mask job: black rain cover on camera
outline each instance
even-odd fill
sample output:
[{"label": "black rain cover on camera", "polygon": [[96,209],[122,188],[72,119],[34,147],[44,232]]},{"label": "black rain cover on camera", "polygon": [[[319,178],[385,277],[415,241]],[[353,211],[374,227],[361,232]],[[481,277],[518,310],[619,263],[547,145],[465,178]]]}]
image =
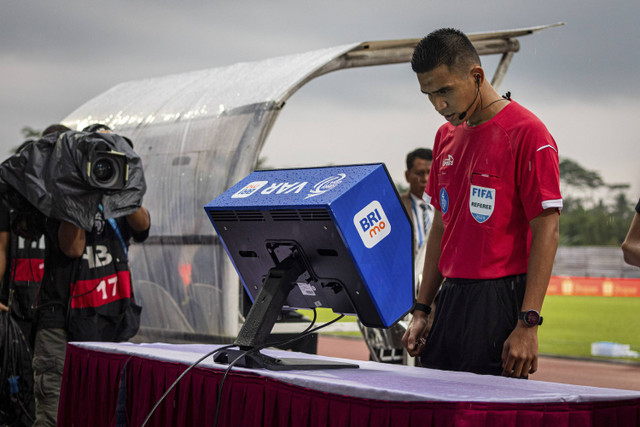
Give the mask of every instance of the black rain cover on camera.
[{"label": "black rain cover on camera", "polygon": [[[133,213],[141,206],[146,187],[141,159],[134,151],[129,140],[119,135],[111,133],[69,131],[58,135],[57,139],[46,136],[26,147],[0,164],[0,178],[10,187],[19,193],[45,216],[69,222],[87,231],[92,230],[99,203],[103,204],[105,218],[115,218]],[[106,190],[93,187],[87,181],[87,166],[88,154],[97,148],[116,151],[125,155],[129,168],[127,182],[122,190]],[[0,191],[6,191],[11,189],[3,188]]]}]

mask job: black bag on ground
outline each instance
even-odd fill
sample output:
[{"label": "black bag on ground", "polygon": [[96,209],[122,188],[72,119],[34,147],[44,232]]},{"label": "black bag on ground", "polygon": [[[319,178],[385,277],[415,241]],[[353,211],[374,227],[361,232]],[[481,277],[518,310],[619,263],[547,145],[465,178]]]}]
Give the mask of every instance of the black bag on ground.
[{"label": "black bag on ground", "polygon": [[15,426],[30,425],[34,421],[33,404],[33,375],[31,363],[31,354],[27,340],[20,328],[9,312],[0,312],[0,426]]}]

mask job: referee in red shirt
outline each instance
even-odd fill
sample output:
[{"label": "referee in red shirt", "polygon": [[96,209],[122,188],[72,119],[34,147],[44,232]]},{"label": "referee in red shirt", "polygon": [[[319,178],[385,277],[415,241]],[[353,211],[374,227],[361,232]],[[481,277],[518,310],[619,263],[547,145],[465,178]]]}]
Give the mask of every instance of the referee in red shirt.
[{"label": "referee in red shirt", "polygon": [[[542,324],[541,311],[558,243],[559,214],[562,204],[559,186],[558,153],[556,143],[542,122],[533,114],[508,97],[501,97],[487,80],[478,55],[468,38],[458,30],[442,29],[429,34],[417,46],[412,57],[412,68],[417,74],[421,90],[447,122],[438,130],[435,141],[433,163],[424,197],[435,209],[434,221],[428,238],[422,282],[410,325],[403,338],[403,344],[412,356],[420,355],[422,367],[525,378],[537,370],[538,356],[537,328]],[[436,293],[438,306],[431,331],[427,334],[427,318]]]}]

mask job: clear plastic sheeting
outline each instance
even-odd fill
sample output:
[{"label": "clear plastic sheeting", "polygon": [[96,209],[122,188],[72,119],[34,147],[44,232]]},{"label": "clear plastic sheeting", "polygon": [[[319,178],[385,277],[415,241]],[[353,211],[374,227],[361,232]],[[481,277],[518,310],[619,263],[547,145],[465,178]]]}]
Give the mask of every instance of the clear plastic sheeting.
[{"label": "clear plastic sheeting", "polygon": [[[116,129],[144,129],[144,125],[193,121],[202,118],[235,114],[244,107],[284,101],[291,90],[301,83],[309,76],[329,62],[358,45],[352,44],[293,55],[211,69],[123,83],[116,86],[88,102],[69,115],[64,121],[68,125],[80,128],[96,122],[105,123]],[[163,146],[182,146],[182,139],[175,139]],[[200,146],[202,141],[194,141],[195,146]]]},{"label": "clear plastic sheeting", "polygon": [[140,332],[134,341],[201,342],[221,342],[219,337],[235,337],[240,319],[242,291],[237,274],[219,241],[202,207],[246,175],[254,168],[265,139],[284,101],[299,87],[322,70],[325,65],[357,45],[349,45],[261,61],[120,84],[91,100],[66,117],[63,122],[72,128],[81,129],[90,123],[105,123],[118,133],[130,138],[143,164],[148,188],[143,204],[150,212],[152,225],[149,239],[143,244],[131,246],[130,255],[136,297],[143,307]]}]

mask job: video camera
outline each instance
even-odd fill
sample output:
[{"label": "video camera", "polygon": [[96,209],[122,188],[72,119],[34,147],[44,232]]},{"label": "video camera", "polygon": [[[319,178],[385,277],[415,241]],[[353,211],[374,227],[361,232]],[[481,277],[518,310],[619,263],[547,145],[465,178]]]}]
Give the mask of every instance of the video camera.
[{"label": "video camera", "polygon": [[95,148],[87,153],[86,164],[86,180],[89,185],[97,189],[110,190],[119,190],[124,188],[127,182],[129,173],[129,167],[127,159],[124,153],[123,153],[106,148],[98,141]]},{"label": "video camera", "polygon": [[124,188],[128,179],[129,167],[125,153],[113,150],[117,146],[116,142],[126,141],[127,144],[132,147],[131,141],[126,138],[111,133],[111,129],[107,126],[103,124],[98,123],[86,127],[83,134],[76,134],[76,138],[78,145],[82,145],[84,139],[84,149],[82,150],[86,157],[86,178],[87,182],[90,186],[98,189],[111,190],[118,190]]},{"label": "video camera", "polygon": [[128,138],[111,132],[103,125],[95,125],[103,128],[87,128],[82,131],[67,131],[52,135],[47,135],[25,147],[0,165],[0,187],[12,188],[45,216],[69,222],[88,231],[92,229],[96,214],[101,204],[106,218],[116,218],[133,212],[140,207],[146,186],[140,157],[134,152],[132,143]]}]

